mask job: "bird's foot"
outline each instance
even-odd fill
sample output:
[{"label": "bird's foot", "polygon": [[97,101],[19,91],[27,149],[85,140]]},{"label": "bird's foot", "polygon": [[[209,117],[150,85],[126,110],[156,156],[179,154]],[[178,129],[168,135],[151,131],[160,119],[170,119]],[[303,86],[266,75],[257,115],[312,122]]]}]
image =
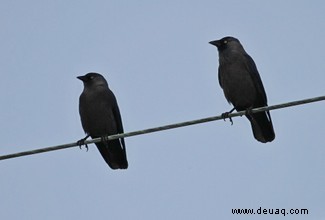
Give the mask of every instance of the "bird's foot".
[{"label": "bird's foot", "polygon": [[107,142],[109,140],[107,136],[101,136],[101,141],[103,142]]},{"label": "bird's foot", "polygon": [[251,116],[253,114],[252,111],[253,107],[250,107],[246,109],[245,114],[247,116]]},{"label": "bird's foot", "polygon": [[86,149],[87,153],[88,151],[88,146],[89,145],[85,144],[85,139],[82,139],[77,141],[77,145],[78,145],[80,149],[82,149],[82,145],[84,145]]},{"label": "bird's foot", "polygon": [[221,116],[225,122],[227,117],[228,118],[230,119],[228,120],[232,123],[230,124],[233,125],[233,121],[231,117],[229,117],[229,116],[230,112],[224,112],[226,113],[222,113]]},{"label": "bird's foot", "polygon": [[229,121],[231,122],[231,125],[233,125],[233,121],[231,117],[228,115],[231,113],[236,109],[234,108],[232,109],[228,112],[225,112],[221,114],[221,116],[225,122],[227,117],[228,119],[229,117]]},{"label": "bird's foot", "polygon": [[86,139],[90,136],[86,136],[86,137],[77,141],[77,145],[78,145],[80,149],[82,149],[82,145],[84,145],[86,149],[86,152],[88,152],[88,145],[85,143]]},{"label": "bird's foot", "polygon": [[109,140],[107,136],[101,136],[101,143],[103,143],[107,148],[108,146],[108,142]]}]

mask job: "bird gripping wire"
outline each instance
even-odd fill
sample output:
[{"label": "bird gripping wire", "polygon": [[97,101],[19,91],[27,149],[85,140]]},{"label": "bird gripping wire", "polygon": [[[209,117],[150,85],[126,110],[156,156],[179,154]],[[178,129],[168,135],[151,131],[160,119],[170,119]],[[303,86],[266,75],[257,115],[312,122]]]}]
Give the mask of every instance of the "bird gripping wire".
[{"label": "bird gripping wire", "polygon": [[[106,140],[111,140],[121,138],[128,137],[145,134],[166,130],[198,124],[203,123],[224,119],[225,118],[221,115],[215,116],[199,119],[183,122],[172,124],[157,127],[141,130],[108,136]],[[46,152],[64,149],[79,146],[77,142],[72,143],[43,148],[27,151],[16,153],[0,156],[0,160],[3,160],[13,158]],[[279,109],[310,103],[315,102],[321,101],[325,100],[325,95],[317,97],[299,100],[280,104],[252,109],[251,113],[263,112],[263,111]],[[232,118],[244,115],[246,114],[246,111],[239,111],[241,112],[232,113],[227,116],[230,118]],[[85,144],[88,144],[100,142],[102,138],[97,138],[85,141]]]}]

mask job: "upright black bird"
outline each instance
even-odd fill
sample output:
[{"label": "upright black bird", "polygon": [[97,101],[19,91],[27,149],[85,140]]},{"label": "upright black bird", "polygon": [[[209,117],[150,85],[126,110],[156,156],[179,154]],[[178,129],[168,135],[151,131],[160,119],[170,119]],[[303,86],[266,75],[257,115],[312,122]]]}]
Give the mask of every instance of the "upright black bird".
[{"label": "upright black bird", "polygon": [[226,98],[228,102],[233,104],[234,108],[229,112],[231,112],[235,109],[238,111],[248,110],[246,116],[250,121],[255,139],[263,143],[274,141],[275,135],[269,111],[257,113],[249,113],[249,110],[253,108],[267,106],[267,98],[261,79],[254,61],[246,52],[238,39],[229,36],[221,39],[209,42],[210,44],[214,45],[218,48],[219,56],[219,62],[218,75],[219,83],[223,90]]},{"label": "upright black bird", "polygon": [[128,165],[126,154],[125,142],[123,138],[108,141],[103,137],[110,135],[121,133],[123,133],[123,128],[122,121],[117,101],[113,93],[109,88],[107,82],[103,76],[97,73],[89,73],[83,76],[78,76],[77,78],[83,81],[84,89],[79,99],[79,110],[82,126],[87,136],[78,142],[86,140],[90,136],[93,138],[102,137],[102,142],[95,143],[99,151],[106,162],[112,169],[127,169]]}]

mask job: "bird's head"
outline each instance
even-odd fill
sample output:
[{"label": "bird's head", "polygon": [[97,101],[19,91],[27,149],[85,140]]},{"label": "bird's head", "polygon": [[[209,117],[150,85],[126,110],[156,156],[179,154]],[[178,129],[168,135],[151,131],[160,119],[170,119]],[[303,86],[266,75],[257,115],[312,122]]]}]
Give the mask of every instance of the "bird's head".
[{"label": "bird's head", "polygon": [[81,80],[83,82],[85,87],[100,86],[108,86],[107,82],[104,77],[100,74],[98,73],[90,72],[83,76],[78,76],[77,78]]},{"label": "bird's head", "polygon": [[217,47],[219,51],[222,51],[228,48],[231,48],[241,46],[241,45],[238,39],[235,38],[230,36],[229,36],[222,38],[222,39],[209,42],[211,44]]}]

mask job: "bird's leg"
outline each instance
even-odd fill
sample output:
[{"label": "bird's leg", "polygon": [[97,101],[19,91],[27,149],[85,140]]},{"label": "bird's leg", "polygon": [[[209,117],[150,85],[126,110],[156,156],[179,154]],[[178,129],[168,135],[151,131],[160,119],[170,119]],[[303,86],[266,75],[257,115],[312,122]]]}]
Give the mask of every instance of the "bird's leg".
[{"label": "bird's leg", "polygon": [[228,112],[222,113],[221,116],[225,122],[226,117],[227,119],[228,117],[231,123],[232,126],[233,124],[233,122],[231,117],[229,117],[229,114],[233,112],[235,109],[234,107],[233,109],[232,109]]},{"label": "bird's leg", "polygon": [[91,136],[89,135],[85,136],[87,137],[81,139],[77,141],[77,144],[81,150],[82,145],[85,145],[86,151],[88,151],[88,146],[89,145],[85,144],[85,140],[89,137]]}]

